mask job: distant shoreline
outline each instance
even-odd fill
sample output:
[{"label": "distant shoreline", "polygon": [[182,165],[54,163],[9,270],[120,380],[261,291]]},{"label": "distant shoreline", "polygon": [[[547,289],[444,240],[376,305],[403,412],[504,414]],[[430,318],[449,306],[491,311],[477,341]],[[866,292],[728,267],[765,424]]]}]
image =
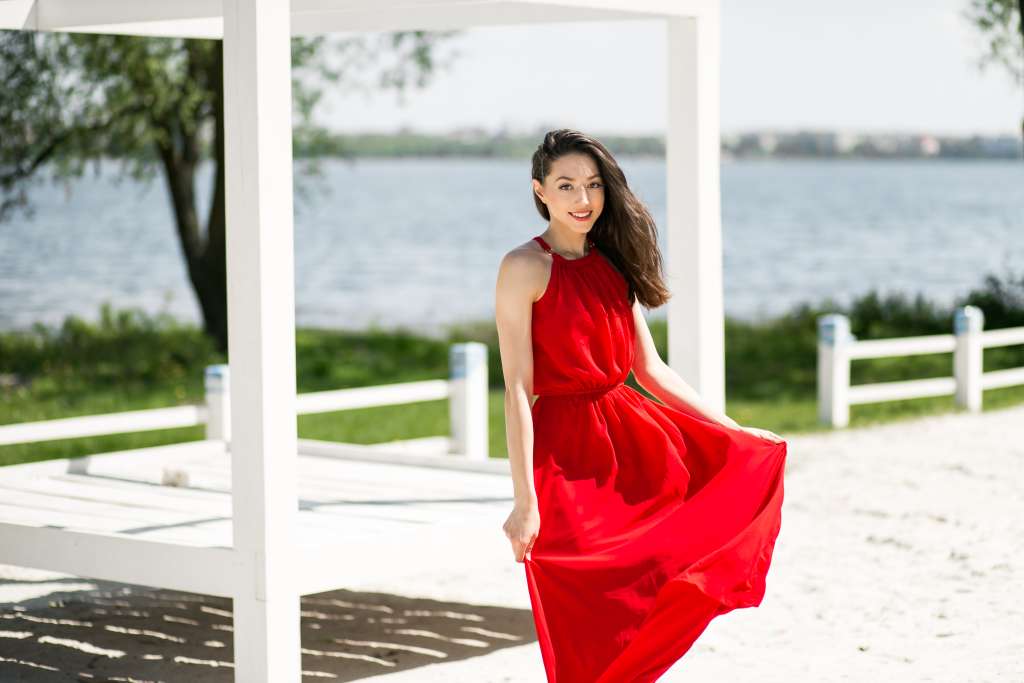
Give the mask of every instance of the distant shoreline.
[{"label": "distant shoreline", "polygon": [[[767,132],[722,134],[720,151],[723,160],[829,159],[844,160],[1024,160],[1024,143],[1018,134],[945,136],[922,133],[855,133],[832,131]],[[510,134],[473,130],[432,133],[410,131],[393,133],[338,133],[319,128],[294,130],[293,151],[295,160],[340,159],[471,158],[488,159],[529,159],[544,132]],[[615,156],[664,159],[665,147],[663,135],[609,135],[596,135]],[[212,158],[207,140],[201,157],[208,160]],[[156,156],[148,152],[137,158],[157,162]]]},{"label": "distant shoreline", "polygon": [[[990,135],[946,136],[921,133],[856,133],[829,131],[768,132],[722,134],[721,156],[734,159],[760,158],[913,159],[1024,159],[1024,145],[1018,135]],[[528,158],[536,148],[541,132],[529,134],[505,134],[474,130],[432,134],[412,132],[388,133],[337,133],[319,129],[296,133],[294,151],[296,158],[337,157],[376,157],[380,158],[464,156],[490,158]],[[664,158],[664,135],[603,135],[598,137],[616,155]]]}]

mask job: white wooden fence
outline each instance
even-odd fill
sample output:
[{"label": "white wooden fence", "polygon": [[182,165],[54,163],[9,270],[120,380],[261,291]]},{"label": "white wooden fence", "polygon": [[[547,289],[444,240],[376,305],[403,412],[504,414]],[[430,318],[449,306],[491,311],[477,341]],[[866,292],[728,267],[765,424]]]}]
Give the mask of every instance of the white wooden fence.
[{"label": "white wooden fence", "polygon": [[[486,345],[478,342],[453,344],[449,350],[449,378],[297,394],[297,414],[310,414],[442,399],[449,399],[450,426],[449,453],[477,461],[488,459],[488,378]],[[205,404],[76,417],[0,426],[0,445],[5,445],[128,432],[184,427],[205,424],[207,439],[231,441],[228,364],[207,366],[205,374]]]},{"label": "white wooden fence", "polygon": [[[818,319],[817,389],[819,422],[835,427],[848,426],[850,405],[934,396],[954,395],[958,406],[974,411],[981,410],[983,390],[1024,384],[1024,367],[983,372],[983,349],[1024,343],[1024,327],[983,331],[983,312],[975,306],[964,306],[955,311],[953,333],[910,337],[859,341],[851,334],[848,318],[841,314],[827,314]],[[850,362],[856,359],[930,354],[952,352],[952,376],[912,380],[850,385]]]}]

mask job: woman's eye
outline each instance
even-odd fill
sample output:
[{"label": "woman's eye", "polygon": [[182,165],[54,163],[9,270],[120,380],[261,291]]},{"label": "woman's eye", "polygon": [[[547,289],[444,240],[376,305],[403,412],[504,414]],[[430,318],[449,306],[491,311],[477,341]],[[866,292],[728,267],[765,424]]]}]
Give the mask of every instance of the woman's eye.
[{"label": "woman's eye", "polygon": [[571,187],[571,186],[567,184],[564,184],[559,186],[559,189],[563,189]]},{"label": "woman's eye", "polygon": [[598,187],[602,187],[602,184],[599,182],[595,182],[591,184],[593,185],[592,186]]}]

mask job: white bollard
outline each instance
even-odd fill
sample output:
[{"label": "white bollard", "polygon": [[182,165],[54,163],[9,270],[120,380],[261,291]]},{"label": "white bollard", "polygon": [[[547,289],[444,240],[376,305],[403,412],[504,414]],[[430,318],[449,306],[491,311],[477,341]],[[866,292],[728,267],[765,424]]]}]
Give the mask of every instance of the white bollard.
[{"label": "white bollard", "polygon": [[850,368],[849,345],[855,338],[850,332],[849,318],[841,314],[828,314],[818,318],[818,345],[817,368],[818,412],[819,422],[834,427],[846,427],[849,422],[848,390],[850,383]]},{"label": "white bollard", "polygon": [[206,366],[204,384],[207,413],[206,432],[206,438],[230,441],[230,382],[229,365],[224,364]]},{"label": "white bollard", "polygon": [[956,340],[954,355],[954,374],[956,385],[956,405],[972,412],[980,412],[982,405],[982,392],[983,353],[982,334],[984,323],[984,315],[982,309],[969,305],[956,309],[954,316],[954,332]]},{"label": "white bollard", "polygon": [[476,460],[488,459],[488,425],[489,411],[487,349],[485,344],[477,342],[452,344],[449,351],[450,411],[451,452]]}]

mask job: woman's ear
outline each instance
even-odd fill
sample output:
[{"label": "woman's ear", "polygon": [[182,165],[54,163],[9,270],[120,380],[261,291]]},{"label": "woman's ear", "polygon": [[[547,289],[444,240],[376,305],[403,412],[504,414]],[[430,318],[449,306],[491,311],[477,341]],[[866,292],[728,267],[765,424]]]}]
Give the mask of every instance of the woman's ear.
[{"label": "woman's ear", "polygon": [[542,202],[546,204],[543,195],[543,190],[542,186],[536,179],[532,179],[532,185],[534,193],[539,197]]}]

